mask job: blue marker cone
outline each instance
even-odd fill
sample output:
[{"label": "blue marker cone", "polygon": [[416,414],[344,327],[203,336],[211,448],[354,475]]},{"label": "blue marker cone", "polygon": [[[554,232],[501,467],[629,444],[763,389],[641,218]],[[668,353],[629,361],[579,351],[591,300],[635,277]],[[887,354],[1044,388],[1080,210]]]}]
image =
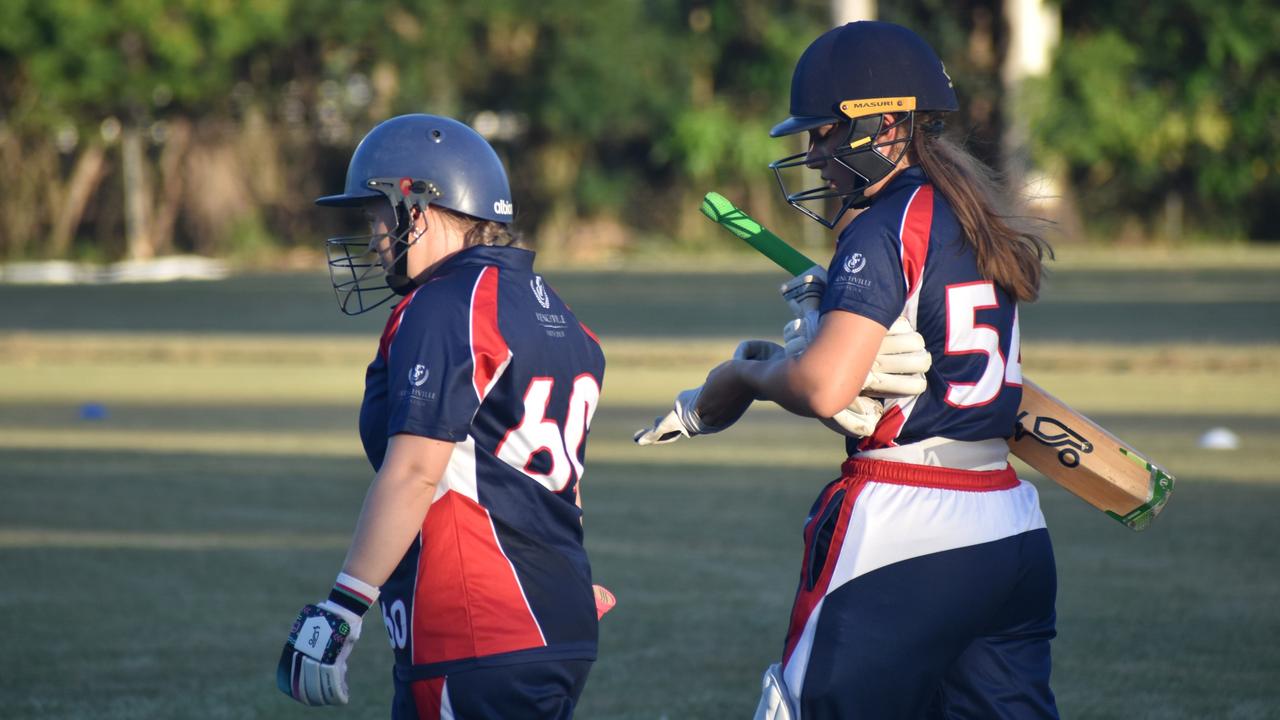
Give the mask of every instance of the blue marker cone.
[{"label": "blue marker cone", "polygon": [[97,421],[105,419],[108,415],[107,410],[104,405],[100,403],[91,402],[83,404],[80,408],[79,414],[81,420],[92,421]]}]

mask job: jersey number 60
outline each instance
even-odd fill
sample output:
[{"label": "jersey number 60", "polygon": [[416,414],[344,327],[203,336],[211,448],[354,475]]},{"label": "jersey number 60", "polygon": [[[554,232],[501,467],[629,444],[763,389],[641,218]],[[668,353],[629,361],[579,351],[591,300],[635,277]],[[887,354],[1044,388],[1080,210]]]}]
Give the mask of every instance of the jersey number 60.
[{"label": "jersey number 60", "polygon": [[[547,418],[547,411],[555,381],[552,377],[536,377],[530,382],[523,401],[524,415],[519,425],[508,430],[495,452],[497,457],[554,492],[559,492],[565,489],[573,478],[582,479],[583,468],[579,453],[599,400],[600,388],[595,378],[589,374],[582,374],[575,378],[563,424],[563,434],[555,418]],[[543,451],[550,455],[550,469],[545,473],[533,470],[534,457]]]}]

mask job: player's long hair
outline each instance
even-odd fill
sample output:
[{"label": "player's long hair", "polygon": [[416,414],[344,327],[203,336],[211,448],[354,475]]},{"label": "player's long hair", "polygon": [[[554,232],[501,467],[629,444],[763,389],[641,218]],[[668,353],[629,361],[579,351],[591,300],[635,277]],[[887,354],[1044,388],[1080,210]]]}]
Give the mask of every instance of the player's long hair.
[{"label": "player's long hair", "polygon": [[993,171],[955,142],[943,137],[941,114],[917,113],[910,151],[915,161],[950,204],[976,256],[978,268],[982,275],[996,283],[1018,302],[1034,302],[1038,296],[1044,257],[1054,258],[1050,244],[1034,230],[1029,220],[1005,211],[1006,204],[999,199],[1005,197]]},{"label": "player's long hair", "polygon": [[500,246],[514,246],[519,244],[520,238],[518,234],[510,225],[482,219],[440,207],[448,221],[452,223],[462,231],[464,236],[463,248],[467,248],[479,245]]}]

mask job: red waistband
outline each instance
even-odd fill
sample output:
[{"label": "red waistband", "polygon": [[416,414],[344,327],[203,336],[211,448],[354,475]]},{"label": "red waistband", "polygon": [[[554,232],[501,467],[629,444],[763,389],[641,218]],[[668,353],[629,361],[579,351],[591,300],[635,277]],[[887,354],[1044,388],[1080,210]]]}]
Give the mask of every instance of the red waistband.
[{"label": "red waistband", "polygon": [[842,464],[842,477],[846,478],[902,485],[981,492],[1007,490],[1018,486],[1020,481],[1010,464],[1003,469],[990,471],[972,471],[880,460],[850,458]]}]

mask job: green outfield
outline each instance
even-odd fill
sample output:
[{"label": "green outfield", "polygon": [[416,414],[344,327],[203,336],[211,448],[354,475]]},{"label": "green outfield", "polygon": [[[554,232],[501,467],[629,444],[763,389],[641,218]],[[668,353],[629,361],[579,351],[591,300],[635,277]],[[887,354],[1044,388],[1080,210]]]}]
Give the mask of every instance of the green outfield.
[{"label": "green outfield", "polygon": [[[388,715],[391,655],[375,613],[352,660],[352,707],[338,711],[307,710],[274,689],[274,665],[295,611],[325,593],[340,564],[370,472],[354,432],[364,368],[375,346],[379,320],[339,316],[324,277],[258,275],[218,282],[78,288],[0,288],[0,526],[0,604],[7,619],[0,679],[0,716],[7,718],[383,718]],[[1065,718],[1280,718],[1280,530],[1273,518],[1280,503],[1280,288],[1275,267],[1195,267],[1173,264],[1146,271],[1067,267],[1051,277],[1042,303],[1023,312],[1026,375],[1164,464],[1179,478],[1173,499],[1149,531],[1136,535],[1034,474],[1055,543],[1060,579],[1054,685]],[[582,700],[581,718],[746,718],[755,707],[761,670],[778,656],[799,564],[801,523],[816,492],[837,473],[842,443],[821,426],[760,406],[726,434],[658,448],[636,448],[629,437],[746,336],[776,336],[788,315],[773,293],[780,275],[752,263],[744,271],[706,276],[650,272],[550,273],[550,280],[603,340],[609,363],[602,402],[592,428],[583,490],[587,537],[597,581],[615,591],[620,603],[602,622],[600,657]],[[1213,425],[1230,427],[1242,440],[1237,451],[1199,450],[1197,437]],[[85,419],[89,403],[106,416]]]}]

